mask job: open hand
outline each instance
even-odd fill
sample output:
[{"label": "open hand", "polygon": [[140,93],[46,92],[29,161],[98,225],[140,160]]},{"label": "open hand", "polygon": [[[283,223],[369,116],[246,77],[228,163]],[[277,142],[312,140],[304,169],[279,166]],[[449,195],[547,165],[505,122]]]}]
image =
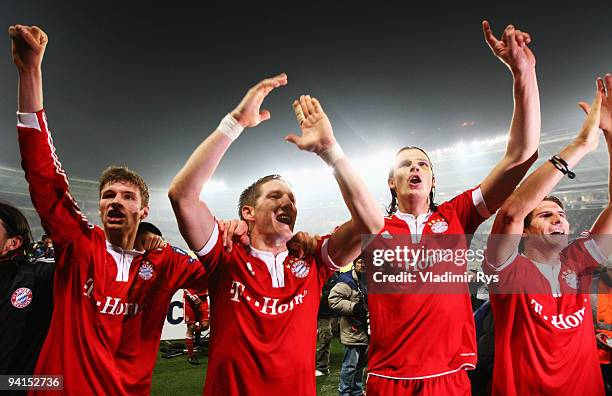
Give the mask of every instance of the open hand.
[{"label": "open hand", "polygon": [[[603,130],[607,138],[612,138],[612,76],[609,72],[603,79],[599,77],[596,82],[597,87],[597,91],[601,93],[602,97],[599,128]],[[587,115],[589,113],[591,107],[588,103],[581,101],[579,105]]]},{"label": "open hand", "polygon": [[293,105],[294,111],[302,132],[301,137],[291,133],[284,139],[296,145],[299,149],[312,152],[319,154],[332,147],[336,142],[333,134],[333,130],[330,121],[324,112],[318,100],[307,95],[302,95],[299,100],[294,100]]},{"label": "open hand", "polygon": [[588,113],[581,130],[577,138],[577,141],[585,146],[590,152],[597,148],[599,141],[599,128],[601,116],[602,101],[604,94],[601,89],[601,85],[598,81],[598,88],[595,95],[595,98],[591,105],[581,102],[580,106],[584,110],[588,107]]},{"label": "open hand", "polygon": [[254,127],[258,125],[262,122],[270,119],[271,115],[269,111],[260,109],[264,99],[274,89],[287,84],[287,76],[284,72],[279,75],[263,80],[248,90],[246,94],[240,103],[230,114],[244,127]]}]

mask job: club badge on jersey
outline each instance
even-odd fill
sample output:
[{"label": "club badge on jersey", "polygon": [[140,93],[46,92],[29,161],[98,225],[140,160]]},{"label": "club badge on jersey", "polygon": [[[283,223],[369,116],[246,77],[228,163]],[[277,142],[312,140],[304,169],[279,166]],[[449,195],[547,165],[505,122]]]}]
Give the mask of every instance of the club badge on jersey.
[{"label": "club badge on jersey", "polygon": [[308,276],[310,269],[310,265],[303,260],[299,259],[292,261],[289,265],[291,272],[295,277],[300,278],[304,278]]},{"label": "club badge on jersey", "polygon": [[154,273],[154,266],[150,262],[145,260],[141,265],[138,272],[139,277],[144,280],[149,280],[153,277]]},{"label": "club badge on jersey", "polygon": [[563,272],[561,278],[565,281],[568,286],[574,289],[578,289],[578,279],[576,273],[573,271],[568,269]]},{"label": "club badge on jersey", "polygon": [[434,233],[438,234],[443,233],[448,230],[448,226],[449,227],[447,222],[441,219],[437,219],[430,222],[430,227],[433,233]]},{"label": "club badge on jersey", "polygon": [[15,290],[11,297],[11,302],[14,307],[21,309],[27,307],[31,303],[33,294],[31,289],[27,288],[20,288]]}]

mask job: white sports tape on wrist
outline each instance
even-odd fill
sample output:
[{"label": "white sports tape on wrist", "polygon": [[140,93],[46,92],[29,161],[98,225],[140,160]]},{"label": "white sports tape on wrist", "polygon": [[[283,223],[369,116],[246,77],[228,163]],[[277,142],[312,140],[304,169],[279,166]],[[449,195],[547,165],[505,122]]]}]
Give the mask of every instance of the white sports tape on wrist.
[{"label": "white sports tape on wrist", "polygon": [[217,129],[227,136],[233,141],[240,135],[244,128],[229,112],[221,121]]},{"label": "white sports tape on wrist", "polygon": [[339,144],[335,143],[332,147],[326,150],[319,155],[329,166],[333,167],[336,161],[346,156]]}]

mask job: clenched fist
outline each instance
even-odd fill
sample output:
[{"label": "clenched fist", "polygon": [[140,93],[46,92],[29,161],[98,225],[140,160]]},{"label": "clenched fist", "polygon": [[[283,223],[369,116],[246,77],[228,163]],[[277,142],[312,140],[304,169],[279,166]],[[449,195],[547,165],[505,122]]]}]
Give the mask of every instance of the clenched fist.
[{"label": "clenched fist", "polygon": [[48,40],[46,33],[37,26],[14,25],[9,27],[9,36],[12,41],[12,53],[14,62],[19,70],[27,70],[40,68]]}]

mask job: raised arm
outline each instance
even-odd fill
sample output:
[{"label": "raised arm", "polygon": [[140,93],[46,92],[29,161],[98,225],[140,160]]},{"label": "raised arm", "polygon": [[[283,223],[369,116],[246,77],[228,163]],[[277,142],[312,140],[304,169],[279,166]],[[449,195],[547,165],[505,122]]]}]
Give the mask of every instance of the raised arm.
[{"label": "raised arm", "polygon": [[43,109],[42,61],[48,40],[47,35],[39,28],[19,25],[9,27],[9,35],[12,41],[12,55],[19,74],[18,105],[18,135],[22,164],[29,187],[32,202],[41,219],[41,223],[56,245],[61,246],[72,242],[77,234],[89,231],[89,225],[87,219],[81,213],[70,193],[67,177],[60,163],[48,128],[46,116]]},{"label": "raised arm", "polygon": [[[506,261],[516,252],[523,230],[523,222],[525,218],[555,187],[565,175],[548,160],[538,168],[518,187],[504,203],[497,214],[487,248],[487,259],[493,265],[501,265]],[[603,93],[598,82],[598,89],[593,103],[581,130],[577,137],[557,154],[560,158],[566,161],[570,169],[576,166],[585,155],[596,149],[599,141],[599,135],[600,111]],[[498,237],[503,233],[508,237]]]},{"label": "raised arm", "polygon": [[495,212],[512,192],[537,158],[537,148],[539,144],[541,124],[539,95],[535,68],[536,60],[528,45],[532,42],[529,34],[516,29],[511,24],[506,28],[500,40],[495,37],[487,21],[483,21],[483,30],[486,41],[495,56],[501,60],[510,70],[513,76],[514,110],[505,154],[500,161],[486,177],[481,184],[481,188],[485,203],[491,214]]},{"label": "raised arm", "polygon": [[9,36],[12,41],[12,50],[13,60],[17,68],[19,74],[18,105],[19,112],[26,113],[34,113],[43,109],[42,62],[48,39],[47,35],[39,28],[35,26],[31,27],[21,25],[9,26]]},{"label": "raised arm", "polygon": [[[593,237],[597,242],[602,252],[606,257],[612,254],[612,206],[609,199],[612,195],[612,75],[608,72],[603,80],[598,78],[598,91],[602,93],[601,114],[599,127],[603,130],[608,149],[609,163],[608,189],[609,193],[607,205],[595,222],[591,230]],[[587,114],[591,108],[585,102],[581,102],[580,105]]]},{"label": "raised arm", "polygon": [[200,194],[207,183],[217,168],[221,159],[233,141],[237,138],[244,128],[256,126],[270,118],[270,112],[266,110],[260,110],[263,100],[273,89],[287,84],[287,77],[284,73],[262,81],[250,89],[237,107],[223,119],[218,128],[207,137],[192,154],[184,166],[172,181],[169,191],[169,197],[178,222],[180,231],[190,248],[197,251],[203,247],[213,233],[215,221],[213,214],[205,203],[200,200]]},{"label": "raised arm", "polygon": [[285,140],[295,144],[302,150],[313,152],[320,156],[334,171],[334,176],[340,188],[344,200],[351,214],[351,219],[339,227],[331,236],[328,247],[328,253],[333,262],[339,265],[343,265],[351,261],[359,255],[360,251],[362,234],[376,234],[383,226],[383,216],[366,186],[353,167],[348,158],[342,151],[336,142],[331,124],[317,99],[306,96],[301,96],[299,102],[295,101],[293,106],[301,128],[302,136],[288,135]]}]

